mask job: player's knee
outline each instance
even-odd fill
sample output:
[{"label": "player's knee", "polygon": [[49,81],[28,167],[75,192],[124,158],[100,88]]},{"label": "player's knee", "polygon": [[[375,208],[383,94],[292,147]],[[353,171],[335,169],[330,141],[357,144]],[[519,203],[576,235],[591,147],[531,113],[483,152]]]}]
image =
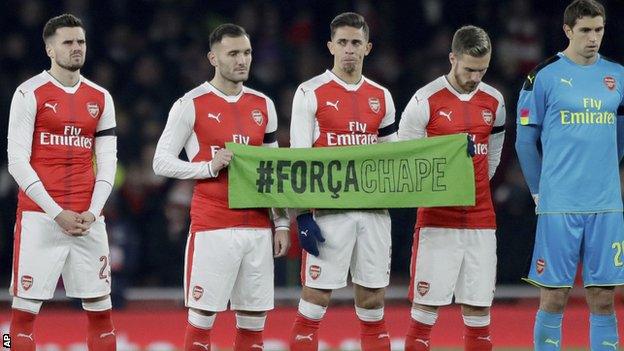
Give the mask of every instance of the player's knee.
[{"label": "player's knee", "polygon": [[613,313],[614,309],[614,289],[607,287],[591,287],[586,289],[586,294],[587,300],[591,313],[598,314],[609,314]]},{"label": "player's knee", "polygon": [[490,312],[490,308],[488,307],[476,306],[466,305],[462,305],[462,315],[465,316],[489,316]]},{"label": "player's knee", "polygon": [[82,306],[85,311],[98,312],[112,309],[112,303],[110,295],[105,296],[97,298],[90,298],[82,299]]},{"label": "player's knee", "polygon": [[42,305],[43,301],[39,300],[28,299],[17,297],[13,297],[12,304],[12,308],[15,309],[27,312],[34,314],[38,314]]},{"label": "player's knee", "polygon": [[319,289],[311,288],[303,286],[302,292],[301,299],[313,304],[325,307],[329,305],[332,290]]},{"label": "player's knee", "polygon": [[383,308],[384,304],[385,288],[375,288],[375,289],[356,286],[355,297],[356,306],[365,309],[376,309]]},{"label": "player's knee", "polygon": [[552,313],[562,313],[566,305],[569,292],[569,288],[561,289],[553,289],[541,288],[540,309]]}]

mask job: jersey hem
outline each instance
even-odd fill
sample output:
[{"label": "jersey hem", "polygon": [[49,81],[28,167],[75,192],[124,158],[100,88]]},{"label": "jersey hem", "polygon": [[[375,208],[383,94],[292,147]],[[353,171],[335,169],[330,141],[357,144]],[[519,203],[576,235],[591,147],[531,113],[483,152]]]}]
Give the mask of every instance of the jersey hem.
[{"label": "jersey hem", "polygon": [[536,211],[536,214],[540,215],[545,214],[582,214],[603,213],[609,213],[624,212],[624,209],[607,209],[603,210],[598,210],[576,211]]},{"label": "jersey hem", "polygon": [[570,285],[550,285],[541,283],[536,281],[529,278],[521,278],[523,281],[537,287],[542,288],[571,288],[574,286]]}]

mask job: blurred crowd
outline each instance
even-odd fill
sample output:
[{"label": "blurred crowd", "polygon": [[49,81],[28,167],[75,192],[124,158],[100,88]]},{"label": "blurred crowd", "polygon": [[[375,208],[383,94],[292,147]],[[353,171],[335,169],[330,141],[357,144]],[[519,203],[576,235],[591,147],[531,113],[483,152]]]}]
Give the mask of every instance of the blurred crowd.
[{"label": "blurred crowd", "polygon": [[[480,25],[489,32],[493,43],[493,59],[484,80],[503,92],[507,105],[507,135],[501,164],[493,181],[493,193],[498,221],[499,284],[519,283],[531,251],[535,221],[534,207],[517,162],[513,145],[515,137],[515,102],[524,77],[539,62],[565,48],[567,41],[561,29],[563,10],[569,1],[510,0],[328,1],[236,1],[146,0],[68,1],[8,0],[0,4],[0,36],[4,49],[0,51],[0,125],[7,126],[11,95],[21,82],[49,67],[41,36],[42,27],[50,17],[69,12],[81,17],[86,26],[88,49],[83,75],[109,90],[114,98],[116,107],[119,164],[115,189],[105,208],[111,245],[111,261],[117,287],[178,286],[182,285],[182,271],[192,182],[171,180],[153,175],[151,164],[156,142],[164,126],[170,105],[187,91],[212,77],[213,71],[206,57],[209,32],[224,21],[243,25],[251,36],[253,59],[249,86],[264,92],[275,100],[279,118],[279,144],[288,147],[291,102],[297,85],[331,67],[332,59],[326,47],[331,19],[340,12],[355,11],[365,16],[371,28],[372,52],[364,62],[364,75],[391,89],[397,109],[397,119],[415,90],[449,70],[448,54],[453,30],[464,24]],[[3,151],[0,156],[0,286],[9,286],[12,242],[17,186],[6,169],[6,155]],[[409,278],[408,271],[415,209],[391,210],[393,221],[393,282],[405,284]],[[601,52],[619,61],[624,60],[624,47],[620,38],[624,24],[609,20],[624,12],[623,1],[603,1],[607,10],[606,33]],[[294,248],[288,258],[277,263],[277,285],[297,285],[298,250]],[[6,133],[0,136],[1,149],[6,150]]]}]

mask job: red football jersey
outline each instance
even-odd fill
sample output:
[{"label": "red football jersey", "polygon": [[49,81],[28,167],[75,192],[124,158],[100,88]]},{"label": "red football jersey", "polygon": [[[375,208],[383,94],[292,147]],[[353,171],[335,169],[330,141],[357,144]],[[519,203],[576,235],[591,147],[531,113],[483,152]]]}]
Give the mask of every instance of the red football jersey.
[{"label": "red football jersey", "polygon": [[[169,115],[168,121],[156,151],[155,159],[159,157],[158,153],[167,152],[175,154],[178,164],[173,175],[177,178],[205,178],[196,180],[191,206],[191,231],[195,232],[236,227],[252,228],[256,227],[267,228],[271,226],[267,209],[230,209],[228,203],[228,181],[227,168],[222,169],[216,177],[200,176],[193,176],[193,167],[212,160],[214,153],[225,146],[226,141],[258,146],[275,142],[275,132],[277,128],[277,117],[273,102],[263,94],[246,87],[237,96],[227,96],[206,82],[188,93],[174,104]],[[183,146],[191,163],[177,160],[177,156]]]},{"label": "red football jersey", "polygon": [[298,87],[293,102],[293,108],[291,122],[291,147],[313,147],[362,145],[378,143],[378,138],[395,136],[395,108],[391,95],[387,89],[364,77],[356,84],[348,84],[341,80],[330,71],[326,72],[303,83]]},{"label": "red football jersey", "polygon": [[[504,132],[505,114],[505,107],[502,94],[493,87],[481,82],[473,92],[466,94],[457,93],[444,76],[433,81],[417,91],[402,114],[399,130],[400,140],[460,133],[468,133],[475,144],[475,154],[473,158],[475,174],[476,206],[423,208],[418,209],[417,227],[480,228],[496,228],[496,221],[491,197],[489,180],[495,170],[490,170],[489,162],[497,166],[501,150],[489,150],[491,135]],[[494,162],[487,160],[493,153],[498,159]],[[496,147],[502,147],[501,141]]]},{"label": "red football jersey", "polygon": [[[46,190],[57,204],[63,208],[80,213],[89,209],[95,180],[93,161],[95,134],[100,131],[115,127],[114,107],[111,96],[105,89],[82,77],[75,87],[64,87],[45,71],[21,84],[17,89],[11,108],[16,114],[17,122],[24,127],[17,131],[18,135],[8,136],[20,144],[25,140],[32,141],[30,147],[30,163]],[[20,189],[18,196],[18,211],[41,211],[43,210]]]}]

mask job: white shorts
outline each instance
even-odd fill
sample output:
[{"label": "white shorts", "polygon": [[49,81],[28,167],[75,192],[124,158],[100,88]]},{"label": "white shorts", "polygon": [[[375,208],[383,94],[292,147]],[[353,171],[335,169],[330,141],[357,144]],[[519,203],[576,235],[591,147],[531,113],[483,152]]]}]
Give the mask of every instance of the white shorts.
[{"label": "white shorts", "polygon": [[433,306],[441,306],[450,304],[454,294],[456,303],[482,307],[487,307],[491,306],[494,294],[497,262],[496,251],[496,238],[494,229],[418,228],[414,234],[414,239],[410,269],[411,276],[410,289],[410,298],[414,303]]},{"label": "white shorts", "polygon": [[67,297],[80,298],[93,298],[100,297],[110,294],[111,275],[109,260],[109,249],[104,217],[99,217],[91,226],[87,235],[79,237],[74,237],[63,233],[62,228],[43,212],[25,211],[17,216],[14,234],[13,266],[10,293],[14,296],[28,299],[47,300],[52,298],[61,274]]},{"label": "white shorts", "polygon": [[346,286],[348,273],[351,272],[352,282],[361,286],[369,288],[380,288],[385,287],[389,284],[391,251],[391,222],[387,210],[350,211],[338,210],[316,210],[315,219],[326,242],[319,243],[319,256],[315,257],[303,251],[301,278],[303,286],[321,289],[336,289]]},{"label": "white shorts", "polygon": [[193,233],[188,236],[185,259],[185,277],[184,281],[185,295],[185,306],[206,311],[220,312],[227,309],[228,301],[232,310],[253,311],[267,311],[274,308],[274,283],[272,233],[270,229],[232,228]]}]

